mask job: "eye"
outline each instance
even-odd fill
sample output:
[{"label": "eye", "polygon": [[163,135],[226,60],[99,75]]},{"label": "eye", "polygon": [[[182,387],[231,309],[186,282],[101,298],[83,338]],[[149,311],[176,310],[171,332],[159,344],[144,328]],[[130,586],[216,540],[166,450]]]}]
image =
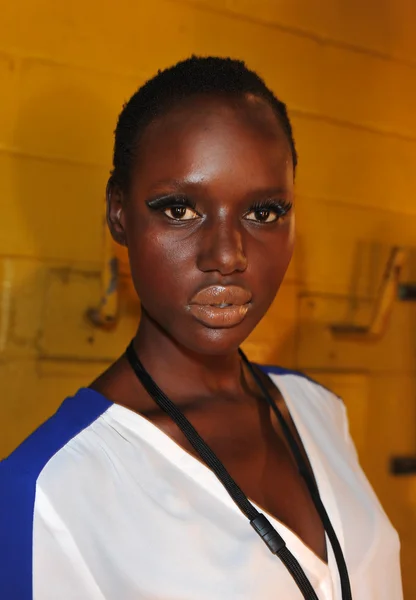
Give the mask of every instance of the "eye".
[{"label": "eye", "polygon": [[169,218],[173,220],[180,221],[186,221],[195,219],[199,217],[199,214],[192,208],[188,206],[182,205],[176,205],[168,207],[163,210],[164,214]]},{"label": "eye", "polygon": [[246,214],[244,218],[248,220],[257,222],[262,223],[268,223],[276,221],[279,217],[278,215],[269,209],[256,209]]},{"label": "eye", "polygon": [[195,203],[189,198],[176,195],[165,195],[165,196],[153,198],[147,201],[146,203],[149,209],[163,214],[169,219],[177,222],[190,221],[201,217],[201,216],[196,209]]},{"label": "eye", "polygon": [[245,220],[253,221],[257,223],[273,223],[283,218],[292,208],[292,204],[283,202],[272,201],[268,201],[263,203],[259,203],[252,207],[244,216]]}]

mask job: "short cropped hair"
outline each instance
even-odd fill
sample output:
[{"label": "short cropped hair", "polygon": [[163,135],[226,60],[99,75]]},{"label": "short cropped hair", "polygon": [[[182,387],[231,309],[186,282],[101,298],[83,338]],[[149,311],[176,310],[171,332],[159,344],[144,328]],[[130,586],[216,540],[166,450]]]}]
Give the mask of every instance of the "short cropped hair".
[{"label": "short cropped hair", "polygon": [[297,164],[297,154],[290,120],[287,113],[286,105],[277,98],[258,74],[248,68],[243,61],[218,57],[201,57],[193,56],[164,70],[160,71],[137,91],[124,106],[116,125],[113,159],[113,169],[110,179],[111,185],[116,185],[124,191],[128,189],[139,139],[146,127],[158,116],[182,99],[199,94],[227,94],[237,96],[251,94],[268,102],[272,108],[287,137],[291,151],[294,169]]}]

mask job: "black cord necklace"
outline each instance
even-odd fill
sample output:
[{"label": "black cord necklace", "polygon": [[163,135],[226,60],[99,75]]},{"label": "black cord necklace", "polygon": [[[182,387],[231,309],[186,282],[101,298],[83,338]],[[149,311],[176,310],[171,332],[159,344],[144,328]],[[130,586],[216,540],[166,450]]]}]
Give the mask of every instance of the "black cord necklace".
[{"label": "black cord necklace", "polygon": [[[126,356],[133,370],[147,392],[155,402],[176,424],[204,462],[218,478],[241,511],[249,520],[252,526],[270,550],[274,554],[281,560],[295,581],[305,600],[319,600],[311,584],[297,560],[288,549],[283,539],[264,515],[257,511],[214,453],[179,409],[163,392],[157,385],[140,361],[134,348],[132,341],[126,350]],[[304,479],[331,544],[337,564],[341,582],[342,600],[352,600],[350,584],[345,560],[337,537],[325,508],[320,498],[319,492],[314,480],[309,471],[298,444],[278,407],[261,379],[242,351],[239,350],[241,357],[277,418],[294,457],[300,474]]]}]

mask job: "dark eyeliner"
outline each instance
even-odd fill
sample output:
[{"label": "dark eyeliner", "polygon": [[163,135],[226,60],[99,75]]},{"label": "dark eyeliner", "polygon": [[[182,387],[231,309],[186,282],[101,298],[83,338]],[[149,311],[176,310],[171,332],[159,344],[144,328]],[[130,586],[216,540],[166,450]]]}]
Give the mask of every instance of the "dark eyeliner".
[{"label": "dark eyeliner", "polygon": [[182,196],[171,195],[164,196],[155,198],[146,201],[147,206],[152,210],[161,211],[167,208],[174,207],[188,207],[195,210],[195,204],[187,198]]},{"label": "dark eyeliner", "polygon": [[287,214],[291,210],[292,206],[291,202],[275,200],[271,199],[256,202],[252,205],[247,213],[266,209],[274,211],[277,215],[281,217]]}]

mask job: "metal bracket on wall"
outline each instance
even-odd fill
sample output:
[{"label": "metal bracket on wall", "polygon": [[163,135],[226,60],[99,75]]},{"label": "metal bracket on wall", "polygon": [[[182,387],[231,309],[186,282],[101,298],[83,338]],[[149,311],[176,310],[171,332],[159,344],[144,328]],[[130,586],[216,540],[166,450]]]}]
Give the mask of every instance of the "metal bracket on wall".
[{"label": "metal bracket on wall", "polygon": [[119,279],[119,268],[118,259],[115,254],[113,241],[107,227],[105,227],[104,234],[103,264],[101,271],[101,298],[98,306],[90,308],[86,311],[86,317],[89,322],[96,327],[106,330],[113,330],[117,323],[119,303],[118,283]]},{"label": "metal bracket on wall", "polygon": [[407,456],[395,456],[391,458],[390,463],[390,473],[397,476],[416,474],[416,455],[411,455]]},{"label": "metal bracket on wall", "polygon": [[399,277],[406,258],[406,251],[400,247],[392,247],[386,266],[378,295],[375,301],[370,322],[364,326],[351,323],[334,323],[329,326],[332,334],[335,338],[343,340],[370,341],[374,341],[380,339],[384,333],[395,301],[397,297],[398,283]]},{"label": "metal bracket on wall", "polygon": [[[390,472],[394,475],[401,476],[405,475],[416,474],[416,455],[405,455],[401,456],[395,456],[390,459]],[[401,301],[412,302],[416,302],[416,283],[406,283],[398,285],[398,299]]]}]

